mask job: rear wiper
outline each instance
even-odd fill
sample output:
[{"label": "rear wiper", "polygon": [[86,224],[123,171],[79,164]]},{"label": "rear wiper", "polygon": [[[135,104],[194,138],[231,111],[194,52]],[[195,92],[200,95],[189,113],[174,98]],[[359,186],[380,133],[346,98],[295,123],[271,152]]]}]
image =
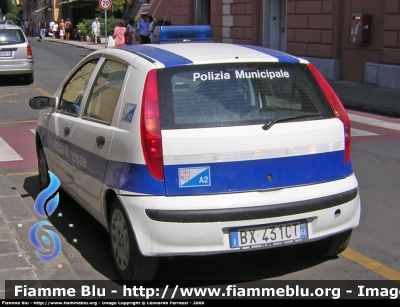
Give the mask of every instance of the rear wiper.
[{"label": "rear wiper", "polygon": [[274,118],[270,120],[264,125],[262,127],[263,130],[267,130],[272,127],[275,123],[279,122],[283,122],[292,120],[296,119],[307,118],[320,117],[323,115],[320,113],[303,113],[305,114],[300,114],[285,116],[279,116]]}]

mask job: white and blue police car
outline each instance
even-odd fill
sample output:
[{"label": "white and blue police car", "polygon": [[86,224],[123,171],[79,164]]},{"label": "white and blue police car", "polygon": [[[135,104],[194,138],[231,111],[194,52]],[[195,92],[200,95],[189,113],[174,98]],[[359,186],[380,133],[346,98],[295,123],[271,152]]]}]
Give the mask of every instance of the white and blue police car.
[{"label": "white and blue police car", "polygon": [[160,257],[183,255],[204,255],[248,251],[263,248],[276,248],[293,244],[306,244],[314,255],[330,257],[342,252],[348,246],[353,229],[359,225],[361,210],[358,182],[353,170],[350,152],[350,122],[344,107],[328,83],[312,64],[303,59],[263,47],[212,42],[212,32],[209,26],[165,26],[157,28],[156,43],[104,49],[92,52],[74,68],[52,97],[37,96],[30,100],[30,107],[40,110],[36,132],[36,143],[40,184],[43,190],[49,185],[49,171],[58,177],[62,188],[80,204],[109,231],[114,262],[121,280],[153,280]]}]

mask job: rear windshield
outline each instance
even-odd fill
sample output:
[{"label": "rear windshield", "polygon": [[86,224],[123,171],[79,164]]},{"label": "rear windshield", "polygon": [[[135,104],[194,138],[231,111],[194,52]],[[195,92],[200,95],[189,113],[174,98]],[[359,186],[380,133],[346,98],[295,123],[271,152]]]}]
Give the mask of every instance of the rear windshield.
[{"label": "rear windshield", "polygon": [[[163,129],[174,129],[220,127],[247,125],[264,124],[269,120],[281,117],[309,114],[311,116],[295,120],[307,120],[319,118],[333,118],[334,114],[321,89],[306,65],[297,63],[249,63],[245,64],[229,64],[185,66],[157,70],[161,113],[161,123]],[[312,116],[320,114],[320,117]]]},{"label": "rear windshield", "polygon": [[1,29],[0,27],[0,46],[3,45],[18,44],[23,43],[25,42],[25,38],[21,30],[19,29]]}]

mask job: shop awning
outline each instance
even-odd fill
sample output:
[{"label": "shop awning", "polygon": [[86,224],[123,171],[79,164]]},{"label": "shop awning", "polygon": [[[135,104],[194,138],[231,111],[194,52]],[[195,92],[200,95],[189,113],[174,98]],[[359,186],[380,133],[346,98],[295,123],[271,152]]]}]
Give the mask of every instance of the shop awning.
[{"label": "shop awning", "polygon": [[77,0],[62,0],[62,2],[58,3],[57,2],[57,6],[60,6],[65,4],[69,4],[76,1]]},{"label": "shop awning", "polygon": [[33,13],[38,13],[44,10],[50,6],[44,6],[42,7],[41,7],[33,11]]},{"label": "shop awning", "polygon": [[83,5],[95,2],[98,2],[98,0],[80,0],[79,3],[75,3],[79,1],[77,0],[62,0],[62,2],[60,2],[56,5],[59,6],[67,4],[74,4],[75,6],[80,4]]}]

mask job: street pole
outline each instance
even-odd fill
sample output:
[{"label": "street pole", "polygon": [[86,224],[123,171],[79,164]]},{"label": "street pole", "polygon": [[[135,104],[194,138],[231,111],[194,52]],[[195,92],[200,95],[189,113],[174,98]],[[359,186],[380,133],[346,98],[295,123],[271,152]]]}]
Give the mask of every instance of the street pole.
[{"label": "street pole", "polygon": [[56,0],[53,0],[53,20],[55,23],[56,19],[55,11],[56,3],[55,5]]},{"label": "street pole", "polygon": [[105,37],[106,47],[108,44],[108,39],[107,24],[107,10],[105,10]]}]

